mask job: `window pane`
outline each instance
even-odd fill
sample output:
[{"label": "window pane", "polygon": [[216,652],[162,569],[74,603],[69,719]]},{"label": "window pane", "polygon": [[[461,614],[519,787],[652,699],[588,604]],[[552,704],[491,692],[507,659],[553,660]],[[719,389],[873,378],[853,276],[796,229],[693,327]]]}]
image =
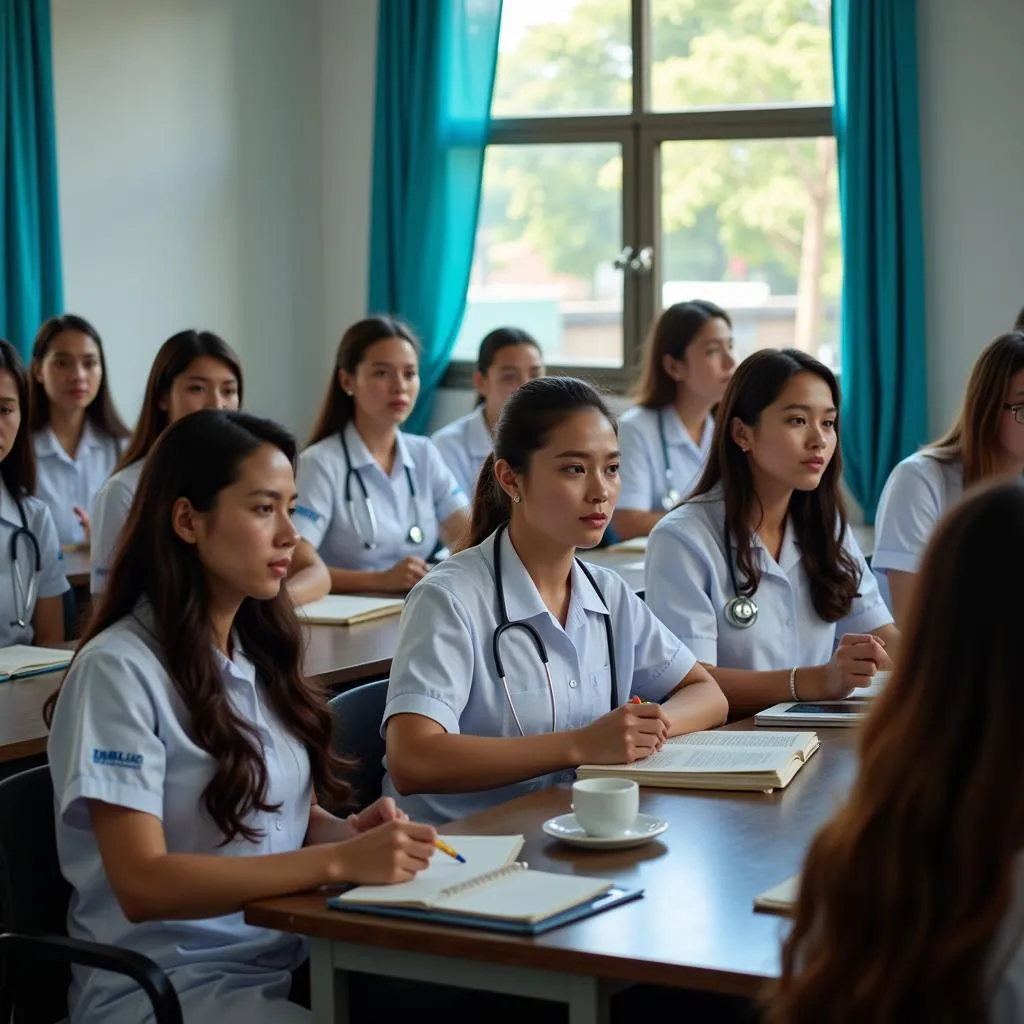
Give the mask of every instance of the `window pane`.
[{"label": "window pane", "polygon": [[629,0],[503,0],[497,70],[491,112],[494,117],[550,116],[629,112],[632,108],[632,57]]},{"label": "window pane", "polygon": [[841,259],[834,138],[668,142],[661,145],[662,306],[701,297],[718,303],[733,316],[737,350],[741,356],[762,347],[794,346],[808,351],[832,366],[838,365],[838,325]]},{"label": "window pane", "polygon": [[617,143],[571,144],[493,145],[487,148],[479,223],[465,316],[452,359],[475,359],[479,342],[488,331],[499,326],[518,326],[530,332],[539,341],[547,362],[599,366],[621,366],[623,346],[622,330],[623,274],[612,265],[622,244],[621,149]]},{"label": "window pane", "polygon": [[828,0],[651,0],[651,107],[656,111],[788,103],[831,103],[833,99]]}]

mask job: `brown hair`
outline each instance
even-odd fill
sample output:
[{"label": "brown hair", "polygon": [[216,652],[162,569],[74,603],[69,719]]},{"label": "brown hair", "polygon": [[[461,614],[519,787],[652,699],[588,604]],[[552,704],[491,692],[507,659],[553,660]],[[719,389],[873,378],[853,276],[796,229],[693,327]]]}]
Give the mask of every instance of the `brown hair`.
[{"label": "brown hair", "polygon": [[[476,371],[485,376],[493,364],[498,353],[507,348],[521,346],[531,346],[543,357],[538,343],[530,334],[521,328],[511,327],[501,327],[493,330],[484,337],[480,344],[476,364]],[[476,407],[484,404],[486,400],[483,395],[478,394],[475,403]]]},{"label": "brown hair", "polygon": [[328,384],[327,390],[308,442],[311,445],[342,431],[355,416],[355,400],[342,389],[339,377],[339,371],[354,373],[363,360],[368,349],[375,343],[392,338],[399,338],[409,343],[419,357],[420,348],[418,341],[409,327],[393,317],[376,316],[361,320],[349,327],[342,336],[336,355],[334,371]]},{"label": "brown hair", "polygon": [[28,386],[26,370],[18,351],[10,342],[0,338],[0,372],[7,371],[13,378],[16,385],[21,422],[12,447],[0,463],[0,478],[13,498],[20,501],[22,497],[34,494],[36,486],[36,463],[33,444],[26,423],[28,416]]},{"label": "brown hair", "polygon": [[[82,637],[79,649],[117,622],[133,614],[141,599],[152,607],[153,629],[162,661],[190,717],[190,733],[195,743],[212,756],[216,769],[203,794],[204,808],[223,834],[225,843],[238,836],[254,842],[261,835],[246,819],[278,809],[267,802],[269,780],[259,734],[252,722],[236,711],[225,688],[213,645],[208,578],[194,546],[183,542],[172,526],[172,510],[178,498],[187,498],[196,511],[214,510],[220,492],[238,479],[243,461],[264,445],[276,446],[295,465],[297,447],[291,435],[275,423],[241,412],[201,410],[171,425],[153,448],[140,477],[139,486],[113,560],[109,581]],[[331,749],[331,719],[324,692],[302,677],[302,635],[290,598],[283,587],[272,600],[244,599],[232,626],[241,648],[255,666],[259,686],[275,716],[308,751],[315,790],[337,807],[351,794],[338,775],[345,765]],[[49,726],[60,691],[48,700],[43,714]]]},{"label": "brown hair", "polygon": [[993,944],[1012,899],[1017,859],[1024,844],[1024,775],[1020,753],[1020,725],[1024,712],[1019,653],[1019,590],[1024,571],[1024,490],[1015,484],[995,484],[967,498],[938,526],[924,558],[892,677],[864,723],[859,742],[860,770],[847,804],[814,838],[804,865],[794,927],[784,945],[781,980],[773,997],[770,1018],[775,1024],[861,1024],[893,1024],[914,1019],[936,1024],[988,1020],[986,981]]},{"label": "brown hair", "polygon": [[[805,371],[821,378],[829,387],[836,410],[841,406],[837,379],[826,366],[804,352],[793,349],[763,349],[752,354],[740,363],[728,385],[718,412],[709,460],[696,488],[688,500],[694,500],[720,485],[723,493],[726,521],[736,546],[739,592],[747,597],[754,594],[762,577],[749,521],[758,501],[748,460],[732,437],[731,424],[734,417],[751,427],[757,424],[764,409],[776,401],[790,379]],[[836,411],[836,449],[815,490],[792,492],[788,513],[807,573],[813,607],[823,622],[836,622],[849,613],[861,582],[858,565],[842,544],[847,527],[845,509],[839,486],[842,472],[841,450],[839,440],[839,415]]]},{"label": "brown hair", "polygon": [[963,482],[965,488],[993,476],[996,472],[1001,451],[998,436],[999,421],[1003,414],[1006,391],[1013,376],[1024,369],[1024,332],[1014,331],[997,338],[984,349],[973,365],[966,389],[961,410],[951,429],[924,449],[942,462],[963,461]]},{"label": "brown hair", "polygon": [[135,430],[116,467],[120,470],[147,456],[157,440],[169,425],[169,414],[160,406],[169,394],[175,379],[186,371],[195,360],[202,357],[217,359],[230,369],[237,381],[239,406],[243,398],[243,376],[239,357],[227,343],[217,335],[208,331],[186,330],[176,334],[163,343],[154,360],[148,379],[142,407]]},{"label": "brown hair", "polygon": [[667,355],[680,360],[685,358],[687,349],[707,323],[714,319],[721,319],[732,328],[732,322],[728,314],[716,304],[702,299],[675,304],[665,309],[653,324],[645,343],[641,377],[635,392],[635,400],[641,406],[652,409],[660,409],[675,403],[678,387],[677,382],[670,377],[664,367],[664,359]]},{"label": "brown hair", "polygon": [[113,439],[120,440],[129,436],[129,432],[114,406],[107,379],[107,369],[102,341],[96,329],[85,319],[74,314],[66,314],[48,319],[41,325],[34,341],[29,376],[30,397],[29,406],[29,425],[31,430],[37,431],[46,427],[50,421],[50,401],[43,385],[37,378],[36,373],[40,370],[52,343],[57,336],[68,331],[75,331],[87,335],[95,344],[98,350],[101,373],[100,385],[96,396],[86,409],[86,416],[100,432]]}]

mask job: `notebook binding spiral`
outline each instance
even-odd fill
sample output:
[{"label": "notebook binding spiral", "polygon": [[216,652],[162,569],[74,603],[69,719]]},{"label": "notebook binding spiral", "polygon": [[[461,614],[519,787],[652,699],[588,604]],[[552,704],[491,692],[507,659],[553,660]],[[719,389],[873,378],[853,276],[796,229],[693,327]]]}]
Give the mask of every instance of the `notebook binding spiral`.
[{"label": "notebook binding spiral", "polygon": [[528,865],[524,862],[514,862],[501,868],[486,873],[464,882],[444,888],[439,892],[439,898],[444,899],[492,884],[520,871],[527,870]]}]

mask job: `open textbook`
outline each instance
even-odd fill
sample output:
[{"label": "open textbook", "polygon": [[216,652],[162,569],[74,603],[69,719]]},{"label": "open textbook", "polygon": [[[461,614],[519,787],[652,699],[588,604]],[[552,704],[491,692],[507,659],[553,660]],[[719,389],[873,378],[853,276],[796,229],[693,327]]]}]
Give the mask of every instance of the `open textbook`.
[{"label": "open textbook", "polygon": [[54,649],[24,645],[14,645],[0,649],[0,682],[58,671],[65,668],[70,664],[74,651],[68,650]]},{"label": "open textbook", "polygon": [[819,747],[819,740],[815,732],[771,732],[759,730],[713,730],[676,737],[668,741],[660,751],[630,765],[582,765],[577,770],[577,778],[613,777],[633,779],[641,786],[730,790],[772,790],[785,787]]}]

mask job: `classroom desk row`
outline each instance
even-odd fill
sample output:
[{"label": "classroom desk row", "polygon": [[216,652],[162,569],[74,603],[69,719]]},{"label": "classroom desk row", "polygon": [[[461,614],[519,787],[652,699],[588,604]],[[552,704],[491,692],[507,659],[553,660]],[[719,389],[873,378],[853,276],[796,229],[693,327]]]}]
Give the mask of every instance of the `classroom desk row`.
[{"label": "classroom desk row", "polygon": [[[572,849],[547,838],[540,829],[545,820],[569,810],[571,791],[568,785],[538,792],[449,825],[442,830],[451,834],[523,834],[527,840],[520,858],[537,870],[599,877],[646,890],[644,898],[533,939],[328,910],[322,891],[263,901],[246,908],[249,923],[310,936],[314,1024],[346,1022],[345,971],[359,971],[553,1000],[568,1004],[570,1024],[603,1024],[607,1019],[609,998],[624,986],[642,983],[755,998],[779,971],[780,941],[786,925],[777,917],[752,911],[753,897],[797,873],[812,836],[846,795],[855,773],[855,729],[819,729],[822,747],[786,790],[763,794],[641,789],[641,810],[670,822],[662,837],[634,850],[612,852]],[[750,719],[729,728],[753,728]]]}]

